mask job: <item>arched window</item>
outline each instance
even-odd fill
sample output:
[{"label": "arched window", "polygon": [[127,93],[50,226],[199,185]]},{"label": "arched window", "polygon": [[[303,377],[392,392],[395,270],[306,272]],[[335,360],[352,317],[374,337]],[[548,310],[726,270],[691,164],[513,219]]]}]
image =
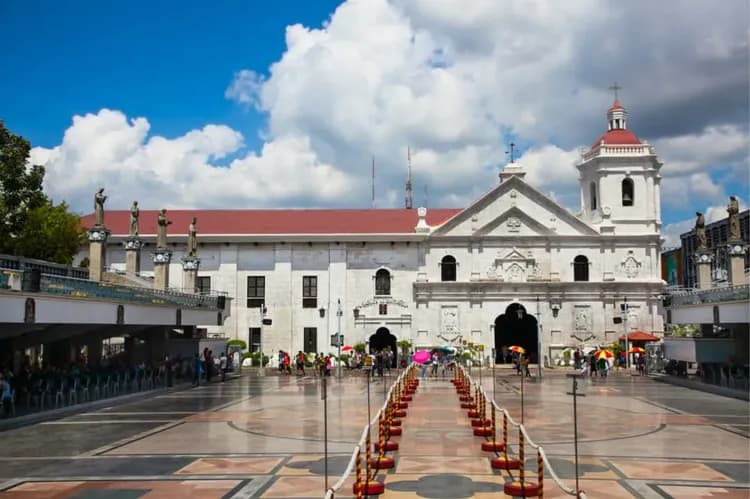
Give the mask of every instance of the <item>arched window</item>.
[{"label": "arched window", "polygon": [[441,281],[456,281],[456,270],[457,264],[455,259],[453,256],[447,255],[441,261]]},{"label": "arched window", "polygon": [[625,178],[622,182],[622,188],[621,186],[622,194],[622,206],[633,206],[634,200],[634,185],[633,180],[629,178]]},{"label": "arched window", "polygon": [[376,272],[375,279],[375,295],[390,295],[391,277],[389,271],[385,269],[381,269]]},{"label": "arched window", "polygon": [[589,262],[587,256],[579,255],[575,257],[573,266],[574,268],[574,281],[589,281]]},{"label": "arched window", "polygon": [[593,211],[597,209],[597,202],[596,183],[591,181],[590,186],[590,199],[591,211]]}]

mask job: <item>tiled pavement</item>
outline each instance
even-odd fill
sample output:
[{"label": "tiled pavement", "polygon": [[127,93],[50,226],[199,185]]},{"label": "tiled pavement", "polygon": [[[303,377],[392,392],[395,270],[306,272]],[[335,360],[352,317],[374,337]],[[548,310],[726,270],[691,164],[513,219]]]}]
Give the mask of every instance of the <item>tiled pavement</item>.
[{"label": "tiled pavement", "polygon": [[[229,383],[161,394],[156,397],[0,433],[0,498],[123,499],[127,498],[322,497],[325,487],[322,437],[323,431],[319,379],[254,375]],[[579,442],[581,485],[590,498],[749,498],[748,403],[618,373],[604,383],[586,382],[579,402]],[[490,469],[488,453],[482,452],[451,384],[444,380],[428,380],[421,385],[407,412],[395,468],[377,477],[386,483],[385,497],[423,497],[427,498],[502,497],[502,485],[509,476]],[[568,484],[574,483],[571,399],[567,379],[551,372],[542,383],[524,384],[524,419],[531,437],[545,447],[559,476]],[[333,380],[328,393],[329,485],[342,473],[367,417],[365,378]],[[503,372],[495,386],[497,400],[520,420],[520,380]],[[371,390],[373,412],[383,402],[384,384],[376,378]],[[545,497],[565,497],[548,478],[545,482]],[[351,496],[352,478],[336,497]],[[491,379],[484,375],[484,386],[492,394]]]}]

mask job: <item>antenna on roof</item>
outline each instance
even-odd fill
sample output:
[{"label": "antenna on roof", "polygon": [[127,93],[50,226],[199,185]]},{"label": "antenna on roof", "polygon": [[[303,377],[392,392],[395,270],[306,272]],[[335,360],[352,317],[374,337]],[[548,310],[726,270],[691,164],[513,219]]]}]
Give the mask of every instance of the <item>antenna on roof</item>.
[{"label": "antenna on roof", "polygon": [[371,160],[371,206],[374,210],[375,206],[375,162],[374,155],[373,153]]},{"label": "antenna on roof", "polygon": [[405,209],[412,209],[413,205],[412,192],[412,174],[411,161],[410,148],[411,147],[407,146],[407,152],[408,172],[406,184],[406,188]]}]

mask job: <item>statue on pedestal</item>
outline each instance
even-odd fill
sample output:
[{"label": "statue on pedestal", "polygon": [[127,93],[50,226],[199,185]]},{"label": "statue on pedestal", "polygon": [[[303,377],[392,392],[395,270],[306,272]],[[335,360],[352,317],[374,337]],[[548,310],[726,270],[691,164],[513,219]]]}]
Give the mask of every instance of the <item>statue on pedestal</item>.
[{"label": "statue on pedestal", "polygon": [[189,225],[189,229],[187,247],[187,256],[191,257],[195,257],[197,253],[197,231],[196,226],[197,218],[193,217],[191,224]]},{"label": "statue on pedestal", "polygon": [[95,213],[95,227],[103,227],[104,223],[104,204],[107,198],[108,197],[103,194],[104,188],[100,188],[95,195],[95,201],[94,205]]},{"label": "statue on pedestal", "polygon": [[694,230],[696,237],[696,249],[700,251],[701,250],[707,250],[707,243],[705,227],[705,220],[704,215],[700,212],[696,212],[696,220]]},{"label": "statue on pedestal", "polygon": [[158,214],[157,220],[158,226],[157,240],[156,247],[157,250],[165,250],[168,248],[167,243],[167,226],[173,222],[167,220],[166,215],[166,209],[161,209]]},{"label": "statue on pedestal", "polygon": [[133,201],[130,211],[130,222],[129,235],[134,238],[134,237],[138,236],[138,224],[139,210],[137,201]]},{"label": "statue on pedestal", "polygon": [[739,203],[736,197],[732,195],[730,198],[730,202],[727,208],[727,210],[729,221],[729,232],[728,241],[741,241],[741,233],[739,217]]}]

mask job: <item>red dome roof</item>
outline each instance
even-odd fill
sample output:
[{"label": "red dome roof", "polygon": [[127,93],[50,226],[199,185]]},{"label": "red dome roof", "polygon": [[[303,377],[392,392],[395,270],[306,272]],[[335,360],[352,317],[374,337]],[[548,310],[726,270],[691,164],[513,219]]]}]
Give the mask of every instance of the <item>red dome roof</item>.
[{"label": "red dome roof", "polygon": [[609,111],[617,110],[620,109],[624,109],[622,105],[620,104],[619,100],[615,100],[613,104],[609,109]]},{"label": "red dome roof", "polygon": [[592,148],[597,147],[602,141],[606,144],[613,145],[628,145],[639,144],[641,143],[637,136],[629,130],[625,129],[614,129],[606,132],[597,139],[592,146]]}]

